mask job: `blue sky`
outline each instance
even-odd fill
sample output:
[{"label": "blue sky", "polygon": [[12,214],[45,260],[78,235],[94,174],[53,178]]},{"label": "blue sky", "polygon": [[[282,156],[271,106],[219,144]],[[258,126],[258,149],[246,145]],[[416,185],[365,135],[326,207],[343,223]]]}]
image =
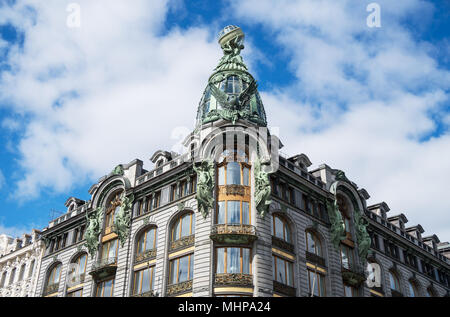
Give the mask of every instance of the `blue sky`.
[{"label": "blue sky", "polygon": [[[222,54],[215,35],[227,24],[240,25],[246,34],[244,59],[257,80],[271,127],[280,127],[280,137],[288,155],[307,153],[315,167],[323,163],[346,171],[347,175],[372,196],[368,204],[386,201],[391,208],[391,215],[403,212],[410,220],[409,225],[421,223],[427,234],[437,233],[443,242],[450,239],[450,203],[444,199],[450,170],[449,42],[450,8],[448,1],[377,1],[381,9],[381,28],[369,28],[366,24],[368,1],[255,1],[135,1],[132,7],[125,1],[70,1],[0,0],[0,231],[14,235],[47,225],[53,210],[65,212],[64,202],[71,196],[89,200],[89,187],[119,163],[127,163],[136,158],[142,159],[147,169],[151,168],[150,157],[158,149],[171,149],[179,142],[178,132],[185,133],[193,127],[197,106],[208,78]],[[79,3],[81,11],[81,28],[68,28],[66,7],[71,2]]]}]

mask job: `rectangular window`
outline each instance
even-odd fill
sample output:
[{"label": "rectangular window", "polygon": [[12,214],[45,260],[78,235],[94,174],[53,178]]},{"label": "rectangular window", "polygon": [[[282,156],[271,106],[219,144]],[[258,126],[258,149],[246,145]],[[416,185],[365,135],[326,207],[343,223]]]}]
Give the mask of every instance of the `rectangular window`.
[{"label": "rectangular window", "polygon": [[166,187],[161,190],[161,201],[160,205],[162,206],[166,205],[169,201],[169,194],[170,188],[168,187]]},{"label": "rectangular window", "polygon": [[98,283],[96,293],[96,297],[111,297],[113,296],[114,280],[115,279],[110,279],[112,280],[109,280]]},{"label": "rectangular window", "polygon": [[242,224],[250,225],[250,212],[249,203],[247,202],[242,202]]},{"label": "rectangular window", "polygon": [[342,267],[346,269],[350,269],[353,265],[353,250],[350,248],[344,245],[341,245],[341,259]]},{"label": "rectangular window", "polygon": [[273,255],[273,260],[274,266],[273,268],[275,277],[275,281],[289,286],[293,286],[293,263],[291,262]]},{"label": "rectangular window", "polygon": [[141,270],[134,273],[134,283],[133,294],[135,294],[133,295],[146,293],[152,290],[154,290],[154,266],[152,266],[152,267]]},{"label": "rectangular window", "polygon": [[249,248],[229,247],[224,248],[216,248],[216,273],[230,273],[251,274],[251,263],[250,261],[251,253]]},{"label": "rectangular window", "polygon": [[170,284],[176,284],[193,279],[193,272],[194,256],[195,255],[191,254],[186,256],[175,259],[170,261],[170,267],[169,280]]},{"label": "rectangular window", "polygon": [[159,207],[160,205],[161,195],[161,191],[159,191],[154,194],[153,203],[153,209],[155,209]]},{"label": "rectangular window", "polygon": [[223,201],[219,201],[218,204],[217,219],[217,223],[220,224],[225,224],[225,202]]},{"label": "rectangular window", "polygon": [[240,202],[238,201],[227,201],[227,223],[230,224],[239,224],[240,222]]},{"label": "rectangular window", "polygon": [[325,281],[324,276],[316,272],[309,270],[308,269],[308,274],[309,290],[310,294],[311,294],[315,296],[322,297],[326,296],[325,289]]}]

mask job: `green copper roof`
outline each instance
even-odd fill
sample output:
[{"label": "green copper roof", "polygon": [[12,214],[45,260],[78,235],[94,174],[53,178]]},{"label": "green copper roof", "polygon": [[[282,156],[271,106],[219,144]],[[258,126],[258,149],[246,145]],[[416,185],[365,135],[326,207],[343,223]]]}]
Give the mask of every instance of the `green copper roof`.
[{"label": "green copper roof", "polygon": [[222,119],[228,120],[234,123],[239,119],[247,120],[262,126],[267,126],[265,110],[259,94],[257,90],[257,83],[250,73],[241,56],[240,52],[244,47],[243,43],[244,35],[241,29],[236,26],[227,26],[219,33],[219,42],[224,54],[219,63],[210,77],[199,105],[197,116],[197,126],[207,123]]}]

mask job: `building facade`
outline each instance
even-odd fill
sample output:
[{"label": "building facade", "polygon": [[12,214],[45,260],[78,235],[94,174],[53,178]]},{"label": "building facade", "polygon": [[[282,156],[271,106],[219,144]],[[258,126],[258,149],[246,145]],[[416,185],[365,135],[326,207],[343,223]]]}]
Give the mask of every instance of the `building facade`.
[{"label": "building facade", "polygon": [[33,297],[36,290],[36,284],[43,247],[39,236],[40,232],[34,229],[31,234],[25,234],[20,238],[12,238],[6,235],[0,235],[0,297]]},{"label": "building facade", "polygon": [[185,140],[186,152],[181,154],[159,150],[151,157],[152,169],[146,171],[141,160],[119,165],[89,189],[90,199],[85,201],[72,197],[66,201],[67,213],[51,222],[42,232],[42,240],[45,245],[37,280],[36,296],[84,297],[225,296],[449,296],[450,272],[449,244],[441,243],[436,235],[422,237],[422,226],[406,227],[406,215],[387,216],[389,208],[385,202],[367,207],[368,192],[347,178],[342,171],[323,165],[311,171],[311,163],[305,153],[286,158],[277,151],[282,147],[281,141],[267,129],[267,119],[256,82],[240,56],[244,35],[238,27],[228,25],[218,37],[224,55],[209,79],[198,108],[196,128]]}]

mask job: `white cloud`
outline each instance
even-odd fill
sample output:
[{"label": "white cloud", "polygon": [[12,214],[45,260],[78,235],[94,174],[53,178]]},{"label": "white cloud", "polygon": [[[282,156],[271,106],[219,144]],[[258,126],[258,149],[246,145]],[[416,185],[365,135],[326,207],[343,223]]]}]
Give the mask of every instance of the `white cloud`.
[{"label": "white cloud", "polygon": [[[197,106],[208,77],[220,57],[220,49],[205,29],[193,28],[184,31],[175,29],[165,36],[160,36],[167,9],[167,1],[134,1],[132,6],[126,1],[78,1],[81,8],[81,29],[66,27],[67,14],[65,4],[60,1],[45,1],[18,0],[14,9],[2,8],[0,14],[0,23],[8,21],[25,32],[24,48],[12,47],[9,59],[14,71],[2,75],[0,93],[4,100],[13,101],[15,111],[32,117],[17,147],[21,155],[19,162],[24,171],[24,176],[17,183],[16,196],[23,198],[36,198],[42,188],[48,188],[61,192],[69,190],[71,186],[87,179],[91,181],[108,172],[119,163],[126,163],[136,158],[148,159],[156,149],[170,147],[175,141],[170,139],[171,130],[178,126],[193,127]],[[5,120],[2,125],[11,126],[13,120]]]},{"label": "white cloud", "polygon": [[0,223],[0,234],[5,234],[13,238],[19,237],[18,238],[22,237],[23,234],[29,234],[33,231],[31,230],[38,227],[31,226],[33,225],[27,227],[25,226],[15,226],[9,227],[11,226],[5,226],[4,224]]},{"label": "white cloud", "polygon": [[343,169],[349,177],[371,194],[370,203],[386,201],[391,208],[391,215],[404,212],[410,221],[409,225],[421,223],[428,234],[437,233],[443,241],[450,239],[450,201],[446,199],[448,176],[450,172],[450,133],[430,138],[436,128],[436,124],[430,117],[430,113],[439,113],[443,103],[449,100],[447,88],[450,82],[450,74],[446,69],[441,69],[429,53],[431,44],[416,42],[410,31],[400,24],[403,18],[416,19],[421,15],[430,18],[433,11],[432,5],[422,1],[377,1],[381,5],[382,29],[369,29],[365,24],[367,14],[364,2],[357,6],[351,1],[251,1],[231,1],[234,12],[247,21],[260,25],[272,35],[275,44],[287,53],[290,69],[297,79],[290,86],[262,92],[270,126],[280,126],[280,137],[285,146],[284,151],[290,154],[306,153],[316,165],[325,163],[335,168]]}]

